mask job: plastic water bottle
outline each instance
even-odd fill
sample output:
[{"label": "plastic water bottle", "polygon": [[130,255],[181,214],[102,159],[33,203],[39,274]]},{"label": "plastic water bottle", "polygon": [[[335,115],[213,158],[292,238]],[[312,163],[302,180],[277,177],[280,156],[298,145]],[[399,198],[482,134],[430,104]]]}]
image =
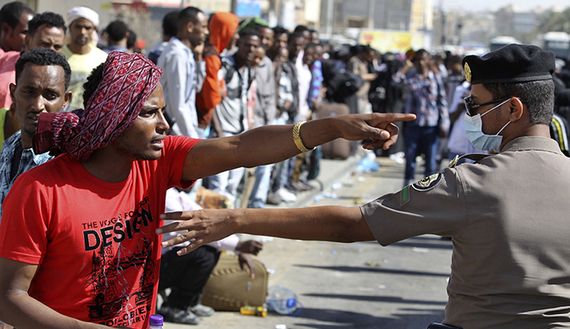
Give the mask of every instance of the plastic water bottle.
[{"label": "plastic water bottle", "polygon": [[150,316],[150,325],[149,329],[163,329],[163,325],[164,321],[163,320],[163,316],[159,314],[154,314]]},{"label": "plastic water bottle", "polygon": [[297,297],[295,293],[289,289],[279,286],[273,286],[269,288],[267,300],[267,305],[269,310],[283,315],[289,315],[295,312],[298,307]]},{"label": "plastic water bottle", "polygon": [[361,173],[366,173],[375,172],[379,171],[380,167],[379,163],[376,161],[376,157],[374,153],[372,152],[367,152],[362,158],[359,162],[357,167],[357,171]]}]

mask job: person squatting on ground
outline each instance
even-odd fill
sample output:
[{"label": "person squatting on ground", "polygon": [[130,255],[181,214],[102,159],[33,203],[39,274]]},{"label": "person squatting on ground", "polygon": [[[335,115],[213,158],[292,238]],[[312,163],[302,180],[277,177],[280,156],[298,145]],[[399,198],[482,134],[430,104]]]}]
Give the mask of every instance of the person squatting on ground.
[{"label": "person squatting on ground", "polygon": [[261,127],[236,136],[215,139],[199,140],[181,136],[166,136],[169,127],[164,117],[164,97],[160,83],[161,69],[139,54],[112,52],[104,63],[94,70],[85,87],[86,107],[83,111],[41,114],[33,144],[35,152],[63,152],[60,156],[21,175],[15,183],[4,202],[3,220],[0,224],[0,320],[21,329],[32,328],[86,328],[127,327],[139,329],[148,327],[150,310],[155,309],[161,248],[160,237],[154,232],[160,225],[159,215],[164,212],[166,190],[171,187],[187,188],[197,179],[240,166],[252,167],[284,160],[304,150],[340,137],[352,140],[365,140],[365,148],[393,145],[397,137],[396,120],[412,120],[414,115],[358,115],[311,121],[304,124]]},{"label": "person squatting on ground", "polygon": [[[219,260],[221,251],[230,251],[236,253],[238,257],[238,262],[241,268],[253,275],[255,265],[253,256],[258,254],[264,245],[260,242],[253,240],[242,240],[236,235],[231,235],[219,241],[215,241],[199,248],[181,257],[176,252],[184,246],[177,246],[169,248],[163,248],[160,267],[159,294],[163,302],[157,301],[158,313],[163,315],[165,321],[176,323],[196,325],[200,323],[202,317],[209,317],[215,313],[214,309],[201,303],[202,292],[211,274]],[[207,207],[213,205],[205,201],[200,205],[195,201],[207,196],[183,193],[172,187],[166,193],[166,199],[165,210],[169,212],[190,209],[202,209],[202,205]],[[231,201],[227,200],[221,201],[221,195],[208,191],[209,195],[216,195],[216,199],[226,205]],[[164,234],[163,239],[169,236]]]},{"label": "person squatting on ground", "polygon": [[181,230],[179,237],[164,243],[169,245],[187,240],[193,241],[190,246],[179,251],[182,254],[210,241],[219,239],[231,233],[245,233],[297,239],[347,242],[376,240],[383,246],[421,234],[435,234],[452,238],[453,248],[451,274],[447,289],[449,297],[443,322],[451,327],[474,329],[570,328],[570,250],[567,245],[570,228],[567,224],[570,207],[567,194],[570,177],[570,160],[562,154],[556,142],[549,137],[549,124],[553,114],[554,88],[552,77],[554,69],[554,55],[535,46],[510,45],[480,57],[468,55],[463,61],[466,79],[472,83],[471,95],[465,99],[467,135],[473,143],[488,151],[501,151],[493,155],[480,155],[478,163],[466,163],[451,167],[404,188],[398,192],[385,195],[360,207],[325,206],[295,209],[259,209],[203,210],[162,215],[167,220],[187,220],[161,228],[158,233]]}]

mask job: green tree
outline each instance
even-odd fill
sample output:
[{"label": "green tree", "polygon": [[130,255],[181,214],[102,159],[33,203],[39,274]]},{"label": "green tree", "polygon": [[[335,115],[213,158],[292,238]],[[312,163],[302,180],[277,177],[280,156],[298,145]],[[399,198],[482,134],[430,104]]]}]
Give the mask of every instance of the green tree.
[{"label": "green tree", "polygon": [[563,11],[560,12],[548,11],[543,14],[540,20],[540,23],[538,27],[537,32],[541,33],[545,33],[551,31],[558,31],[570,33],[570,6]]}]

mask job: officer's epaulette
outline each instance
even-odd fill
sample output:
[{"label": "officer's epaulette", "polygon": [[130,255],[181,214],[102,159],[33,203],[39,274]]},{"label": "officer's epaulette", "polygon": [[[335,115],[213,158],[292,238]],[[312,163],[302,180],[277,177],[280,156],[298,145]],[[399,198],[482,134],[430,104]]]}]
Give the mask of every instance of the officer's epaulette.
[{"label": "officer's epaulette", "polygon": [[489,156],[489,154],[466,154],[462,156],[460,156],[456,155],[454,159],[449,162],[448,168],[455,168],[456,166],[466,162],[468,160],[470,160],[476,163]]}]

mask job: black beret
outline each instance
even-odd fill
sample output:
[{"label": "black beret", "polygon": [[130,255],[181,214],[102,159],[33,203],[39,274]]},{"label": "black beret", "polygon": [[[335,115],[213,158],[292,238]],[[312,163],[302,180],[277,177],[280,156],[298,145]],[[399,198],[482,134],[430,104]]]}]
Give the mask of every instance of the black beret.
[{"label": "black beret", "polygon": [[472,55],[466,56],[463,60],[465,78],[473,84],[491,83],[518,82],[526,82],[552,79],[552,75],[554,71],[554,54],[543,50],[539,47],[530,45],[510,44],[480,57]]}]

